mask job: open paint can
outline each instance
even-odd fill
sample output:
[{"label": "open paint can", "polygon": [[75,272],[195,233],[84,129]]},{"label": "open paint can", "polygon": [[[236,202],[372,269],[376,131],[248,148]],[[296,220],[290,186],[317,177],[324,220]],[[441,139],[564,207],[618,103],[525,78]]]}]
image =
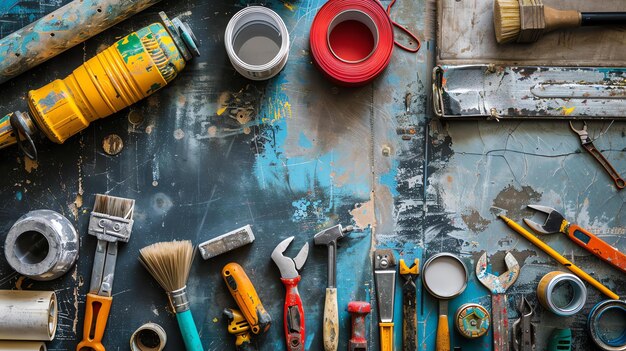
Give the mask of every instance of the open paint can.
[{"label": "open paint can", "polygon": [[468,275],[468,271],[464,263],[456,256],[450,253],[439,253],[429,258],[423,266],[422,279],[424,286],[428,292],[439,300],[439,318],[437,328],[437,345],[446,345],[448,350],[450,349],[450,339],[448,315],[448,300],[460,295],[467,287]]},{"label": "open paint can", "polygon": [[281,71],[287,62],[289,51],[289,34],[285,24],[279,15],[270,9],[260,6],[249,6],[235,14],[228,23],[225,33],[225,45],[228,56],[234,68],[245,77],[254,80],[265,80],[275,76]]}]

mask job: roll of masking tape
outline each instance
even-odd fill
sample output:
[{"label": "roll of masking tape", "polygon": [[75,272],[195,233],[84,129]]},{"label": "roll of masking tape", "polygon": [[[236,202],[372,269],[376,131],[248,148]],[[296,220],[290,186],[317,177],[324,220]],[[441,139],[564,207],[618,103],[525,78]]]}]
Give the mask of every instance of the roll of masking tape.
[{"label": "roll of masking tape", "polygon": [[47,351],[47,348],[44,342],[26,341],[0,341],[0,351]]},{"label": "roll of masking tape", "polygon": [[166,333],[160,325],[153,323],[146,323],[137,329],[132,335],[130,341],[130,345],[131,351],[161,351],[165,347],[167,339]]},{"label": "roll of masking tape", "polygon": [[537,290],[538,299],[542,306],[558,316],[570,316],[579,312],[585,306],[587,295],[587,291],[585,286],[581,279],[572,274],[558,271],[554,271],[545,275],[540,281]]},{"label": "roll of masking tape", "polygon": [[626,351],[626,302],[619,300],[606,300],[599,303],[593,308],[588,317],[588,328],[592,339],[599,348],[604,351]]},{"label": "roll of masking tape", "polygon": [[249,6],[236,13],[229,22],[226,29],[224,38],[226,51],[233,67],[243,76],[252,80],[265,80],[273,77],[281,71],[287,62],[289,51],[289,34],[284,22],[278,14],[270,9],[262,6]]}]

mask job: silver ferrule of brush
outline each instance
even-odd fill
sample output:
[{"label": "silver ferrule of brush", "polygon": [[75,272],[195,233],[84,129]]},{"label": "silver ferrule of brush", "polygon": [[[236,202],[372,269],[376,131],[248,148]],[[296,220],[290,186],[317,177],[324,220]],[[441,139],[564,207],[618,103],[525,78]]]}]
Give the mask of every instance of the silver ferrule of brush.
[{"label": "silver ferrule of brush", "polygon": [[177,313],[181,313],[186,311],[190,309],[190,304],[187,295],[187,290],[185,285],[183,288],[172,291],[167,293],[170,304],[173,310]]}]

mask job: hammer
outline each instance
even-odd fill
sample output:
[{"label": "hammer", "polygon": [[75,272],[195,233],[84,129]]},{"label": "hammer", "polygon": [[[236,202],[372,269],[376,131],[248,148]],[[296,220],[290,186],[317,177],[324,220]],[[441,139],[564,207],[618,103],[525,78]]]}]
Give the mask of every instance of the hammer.
[{"label": "hammer", "polygon": [[341,223],[332,227],[326,229],[318,233],[314,237],[314,241],[316,245],[326,245],[328,248],[328,285],[326,289],[325,300],[323,324],[323,339],[325,351],[336,351],[338,347],[339,334],[336,280],[336,263],[337,241],[353,230],[353,226],[349,226],[342,228]]},{"label": "hammer", "polygon": [[358,301],[351,301],[348,305],[348,311],[351,315],[352,335],[349,341],[348,351],[367,351],[368,347],[366,335],[366,327],[365,318],[371,312],[371,307],[368,302]]}]

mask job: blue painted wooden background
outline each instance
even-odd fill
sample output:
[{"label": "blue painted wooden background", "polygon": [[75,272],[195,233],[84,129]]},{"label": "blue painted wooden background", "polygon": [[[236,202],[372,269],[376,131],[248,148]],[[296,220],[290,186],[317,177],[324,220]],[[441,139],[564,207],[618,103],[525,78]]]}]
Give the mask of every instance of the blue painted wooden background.
[{"label": "blue painted wooden background", "polygon": [[[602,297],[590,287],[588,303],[582,314],[566,319],[557,318],[538,306],[534,292],[541,275],[562,268],[495,219],[500,210],[517,220],[533,214],[524,209],[527,203],[541,203],[558,208],[572,220],[595,231],[616,247],[626,250],[623,193],[618,193],[600,168],[584,152],[566,124],[551,122],[464,122],[448,124],[430,120],[430,79],[434,53],[433,15],[425,1],[398,0],[391,17],[419,35],[423,48],[417,55],[396,50],[389,68],[372,84],[356,89],[340,88],[324,80],[312,64],[308,46],[308,29],[323,0],[269,1],[266,5],[281,14],[292,36],[289,61],[283,72],[269,82],[251,82],[239,76],[229,64],[223,45],[223,32],[230,17],[248,3],[244,1],[166,0],[1,86],[0,105],[5,112],[26,108],[26,92],[65,75],[117,39],[158,19],[158,11],[185,16],[201,42],[201,53],[172,84],[145,101],[95,124],[63,145],[41,144],[39,163],[28,162],[13,149],[0,155],[0,232],[7,232],[15,220],[30,209],[49,208],[68,216],[82,234],[78,267],[59,280],[47,284],[18,277],[0,256],[1,288],[55,289],[60,297],[60,323],[56,341],[50,342],[50,350],[73,350],[82,333],[82,319],[96,238],[84,235],[95,192],[138,199],[132,241],[121,246],[114,286],[114,302],[104,342],[109,350],[126,350],[131,332],[149,320],[163,325],[168,333],[168,350],[181,350],[182,344],[173,316],[167,313],[165,295],[137,262],[138,249],[155,241],[190,238],[195,244],[249,223],[258,239],[250,246],[206,262],[197,257],[189,281],[192,308],[206,350],[232,349],[234,340],[226,331],[221,309],[235,306],[219,275],[223,265],[232,260],[243,265],[275,321],[269,333],[261,341],[261,350],[283,350],[282,311],[284,289],[269,254],[282,239],[295,234],[291,256],[319,230],[337,223],[358,225],[362,230],[341,241],[338,256],[338,282],[341,325],[341,349],[346,349],[350,320],[345,308],[350,300],[375,300],[370,257],[373,247],[393,248],[399,258],[423,260],[442,250],[459,254],[473,273],[476,259],[486,250],[500,271],[505,250],[511,250],[523,266],[520,278],[510,291],[509,318],[517,318],[514,306],[522,293],[535,305],[539,347],[543,347],[553,327],[569,325],[574,329],[576,351],[591,348],[584,328],[586,314]],[[300,287],[306,310],[308,350],[321,350],[321,324],[326,276],[326,248],[312,246]],[[0,36],[4,36],[64,4],[67,0],[7,0],[0,2]],[[557,234],[545,241],[623,296],[626,292],[625,277]],[[598,145],[621,173],[626,172],[624,154],[626,129],[623,124],[590,123],[589,128]],[[419,350],[434,350],[437,304],[418,284]],[[490,297],[472,273],[467,291],[450,302],[451,314],[464,302],[477,302],[489,307]],[[469,351],[491,349],[491,335],[474,341],[463,340],[451,327],[453,344]],[[114,132],[121,136],[126,146],[119,156],[108,156],[101,150],[102,138]],[[396,349],[401,348],[400,282],[398,278],[396,314]],[[370,348],[377,349],[377,314],[370,315]]]}]

